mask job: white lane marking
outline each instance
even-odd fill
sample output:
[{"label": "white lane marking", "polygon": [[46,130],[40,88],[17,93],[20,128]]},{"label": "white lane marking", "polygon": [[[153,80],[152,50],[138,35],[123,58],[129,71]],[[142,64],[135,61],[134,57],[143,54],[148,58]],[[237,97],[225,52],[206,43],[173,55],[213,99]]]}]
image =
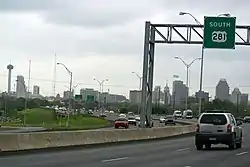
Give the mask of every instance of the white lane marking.
[{"label": "white lane marking", "polygon": [[186,167],[192,167],[190,166],[183,166]]},{"label": "white lane marking", "polygon": [[189,150],[191,148],[184,148],[182,149],[175,150],[178,152]]},{"label": "white lane marking", "polygon": [[236,156],[245,155],[243,154],[248,154],[248,152],[240,152],[242,153],[237,153]]},{"label": "white lane marking", "polygon": [[124,160],[130,158],[128,157],[121,157],[119,158],[110,159],[100,161],[105,163],[106,162],[110,162]]}]

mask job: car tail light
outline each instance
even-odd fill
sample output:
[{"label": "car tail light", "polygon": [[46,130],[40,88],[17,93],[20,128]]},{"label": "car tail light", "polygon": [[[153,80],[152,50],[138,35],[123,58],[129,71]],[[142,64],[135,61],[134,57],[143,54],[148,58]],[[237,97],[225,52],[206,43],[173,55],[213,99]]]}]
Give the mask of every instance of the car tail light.
[{"label": "car tail light", "polygon": [[228,124],[227,127],[227,132],[231,132],[232,128],[231,124]]},{"label": "car tail light", "polygon": [[200,127],[198,123],[196,126],[196,132],[199,132],[200,131]]}]

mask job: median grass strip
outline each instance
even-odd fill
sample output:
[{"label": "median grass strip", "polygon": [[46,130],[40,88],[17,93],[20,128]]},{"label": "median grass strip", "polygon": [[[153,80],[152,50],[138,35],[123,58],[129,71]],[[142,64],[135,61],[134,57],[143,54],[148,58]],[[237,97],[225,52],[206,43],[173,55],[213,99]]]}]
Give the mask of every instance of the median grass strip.
[{"label": "median grass strip", "polygon": [[68,129],[66,126],[67,118],[67,116],[65,117],[57,115],[54,111],[51,110],[38,108],[39,109],[31,109],[26,112],[23,111],[19,113],[19,117],[21,120],[21,122],[9,122],[2,125],[7,126],[22,127],[23,125],[24,113],[26,116],[26,126],[29,127],[43,127],[49,130],[71,130],[90,129],[94,129],[104,127],[110,125],[110,122],[104,119],[95,117],[88,115],[76,115],[70,116],[69,125]]}]

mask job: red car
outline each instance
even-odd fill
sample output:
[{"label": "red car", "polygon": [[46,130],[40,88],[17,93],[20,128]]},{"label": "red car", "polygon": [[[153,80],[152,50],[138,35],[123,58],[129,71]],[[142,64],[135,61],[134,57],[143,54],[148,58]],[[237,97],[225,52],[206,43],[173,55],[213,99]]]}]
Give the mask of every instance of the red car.
[{"label": "red car", "polygon": [[126,118],[118,118],[115,122],[115,127],[116,129],[120,127],[126,128],[126,130],[129,126],[128,121]]}]

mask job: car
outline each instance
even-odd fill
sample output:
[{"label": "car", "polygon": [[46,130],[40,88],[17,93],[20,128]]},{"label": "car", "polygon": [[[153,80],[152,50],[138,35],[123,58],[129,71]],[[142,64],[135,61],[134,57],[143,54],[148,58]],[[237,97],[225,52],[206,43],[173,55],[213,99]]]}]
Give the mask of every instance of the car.
[{"label": "car", "polygon": [[250,123],[250,116],[245,116],[243,120],[244,123]]},{"label": "car", "polygon": [[134,116],[136,121],[139,122],[140,122],[140,116],[138,115],[136,115]]},{"label": "car", "polygon": [[128,117],[128,123],[129,125],[133,125],[136,126],[137,125],[137,121],[136,121],[135,117]]},{"label": "car", "polygon": [[160,117],[159,121],[161,122],[159,123],[165,123],[165,117],[161,116],[163,117]]},{"label": "car", "polygon": [[193,117],[193,112],[190,110],[186,110],[184,111],[183,112],[182,118],[183,117],[185,119],[192,119]]},{"label": "car", "polygon": [[107,114],[102,113],[99,115],[99,117],[104,118],[108,117],[105,115]]},{"label": "car", "polygon": [[118,115],[120,116],[118,117],[122,118],[126,118],[126,115],[122,113]]},{"label": "car", "polygon": [[180,118],[182,118],[182,112],[178,110],[174,111],[173,115],[175,119]]},{"label": "car", "polygon": [[174,120],[174,117],[171,115],[167,116],[166,115],[165,121],[165,125],[175,125],[176,124]]},{"label": "car", "polygon": [[204,144],[205,148],[209,149],[210,148],[212,144],[223,144],[228,145],[230,149],[241,148],[242,146],[242,128],[239,126],[243,123],[239,122],[236,122],[236,120],[234,116],[230,113],[219,112],[212,113],[214,112],[211,112],[207,113],[202,113],[198,119],[197,128],[196,126],[195,143],[196,149],[199,150],[203,149]]},{"label": "car", "polygon": [[119,127],[122,127],[126,129],[129,128],[128,120],[125,118],[119,118],[115,121],[114,125],[117,130]]}]

